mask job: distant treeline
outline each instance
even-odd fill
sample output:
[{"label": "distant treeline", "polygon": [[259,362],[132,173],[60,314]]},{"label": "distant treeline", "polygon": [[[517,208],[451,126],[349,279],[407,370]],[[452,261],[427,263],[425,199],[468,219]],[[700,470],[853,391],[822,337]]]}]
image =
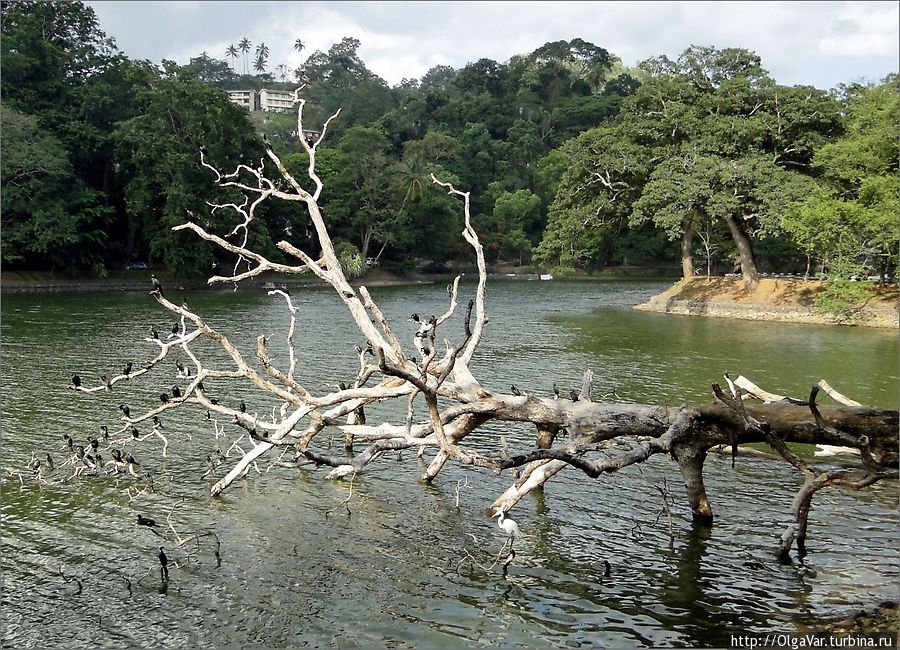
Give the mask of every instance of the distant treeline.
[{"label": "distant treeline", "polygon": [[[528,264],[561,272],[622,264],[681,263],[685,273],[741,269],[747,277],[760,270],[895,274],[898,251],[898,76],[870,85],[850,84],[828,92],[810,87],[783,87],[770,78],[757,55],[747,50],[691,47],[673,61],[661,55],[628,69],[613,53],[580,39],[552,42],[502,63],[483,58],[458,70],[443,65],[391,87],[368,69],[358,55],[359,41],[346,37],[325,52],[315,51],[297,71],[278,65],[281,81],[266,71],[268,48],[257,46],[256,75],[235,73],[236,48],[231,45],[221,61],[204,52],[185,66],[127,59],[100,29],[93,10],[79,2],[3,2],[2,8],[2,263],[8,269],[49,269],[81,275],[103,275],[140,259],[182,277],[207,272],[218,254],[192,235],[170,229],[190,216],[225,234],[224,214],[211,214],[207,202],[225,203],[244,200],[214,187],[210,172],[199,165],[201,145],[219,169],[264,158],[263,133],[290,168],[303,178],[306,158],[296,138],[296,115],[248,112],[229,101],[225,89],[291,88],[305,80],[305,128],[318,129],[340,107],[316,159],[325,187],[320,204],[337,243],[359,259],[376,258],[401,272],[426,263],[433,269],[468,258],[457,201],[432,186],[431,172],[471,192],[473,218],[492,262]],[[282,257],[274,243],[285,238],[316,251],[315,237],[298,205],[272,202],[251,229],[251,245],[274,260]]]}]

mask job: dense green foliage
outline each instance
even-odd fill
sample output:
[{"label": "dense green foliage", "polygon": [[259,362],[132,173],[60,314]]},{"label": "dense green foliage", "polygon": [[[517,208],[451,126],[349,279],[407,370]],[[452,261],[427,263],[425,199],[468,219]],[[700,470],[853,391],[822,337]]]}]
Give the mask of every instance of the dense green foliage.
[{"label": "dense green foliage", "polygon": [[[344,38],[326,51],[313,51],[299,70],[269,63],[269,47],[242,39],[222,52],[223,60],[204,52],[183,66],[128,60],[100,30],[92,10],[79,3],[25,2],[2,3],[3,263],[10,268],[47,268],[99,275],[140,259],[179,275],[203,273],[215,259],[213,250],[170,228],[191,216],[218,228],[206,202],[241,202],[244,197],[219,194],[199,159],[203,145],[212,164],[224,169],[263,158],[263,132],[291,170],[302,178],[307,167],[294,115],[245,111],[228,100],[226,89],[288,89],[305,82],[304,128],[319,130],[338,108],[316,159],[326,188],[321,198],[323,213],[350,266],[380,263],[399,270],[469,261],[457,201],[431,184],[432,172],[471,192],[473,220],[483,237],[490,263],[535,264],[564,271],[627,263],[650,264],[680,259],[686,275],[697,265],[738,264],[749,281],[761,270],[798,271],[816,264],[845,274],[875,271],[893,277],[897,253],[897,89],[895,76],[878,86],[851,86],[838,95],[807,87],[781,87],[768,76],[756,54],[740,49],[689,48],[675,62],[660,56],[629,70],[608,50],[579,39],[549,43],[503,63],[482,58],[458,70],[442,65],[392,88],[364,65],[356,38]],[[278,260],[281,237],[315,250],[316,240],[297,204],[265,205],[250,231],[251,245]]]}]

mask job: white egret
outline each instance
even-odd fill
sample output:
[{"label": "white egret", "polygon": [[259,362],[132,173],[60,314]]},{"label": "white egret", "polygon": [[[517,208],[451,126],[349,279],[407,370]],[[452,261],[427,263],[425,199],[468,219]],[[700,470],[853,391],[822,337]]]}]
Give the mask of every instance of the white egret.
[{"label": "white egret", "polygon": [[516,539],[522,537],[518,524],[512,519],[505,518],[505,513],[501,508],[494,516],[499,516],[498,525],[511,539]]}]

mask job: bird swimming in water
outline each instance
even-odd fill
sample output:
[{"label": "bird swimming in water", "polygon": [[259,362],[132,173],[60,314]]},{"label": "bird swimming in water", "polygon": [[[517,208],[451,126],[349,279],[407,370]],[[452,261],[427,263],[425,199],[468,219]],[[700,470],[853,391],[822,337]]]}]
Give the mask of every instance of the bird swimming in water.
[{"label": "bird swimming in water", "polygon": [[182,396],[180,388],[176,385],[173,385],[172,390],[172,394],[175,398],[179,398]]},{"label": "bird swimming in water", "polygon": [[73,374],[71,379],[73,387],[77,388],[81,386],[81,379],[77,374]]},{"label": "bird swimming in water", "polygon": [[153,416],[153,422],[155,427],[160,429],[164,428],[158,416]]},{"label": "bird swimming in water", "polygon": [[169,402],[169,398],[167,393],[164,392],[160,394],[160,401],[165,404]]},{"label": "bird swimming in water", "polygon": [[130,417],[130,408],[128,404],[127,403],[123,403],[119,405],[119,408],[123,413],[126,418]]},{"label": "bird swimming in water", "polygon": [[137,516],[137,523],[139,526],[154,527],[157,525],[153,519],[144,517],[139,513]]},{"label": "bird swimming in water", "polygon": [[159,292],[161,296],[163,292],[163,288],[161,284],[154,274],[151,274],[151,281],[153,285],[155,291]]},{"label": "bird swimming in water", "polygon": [[133,363],[131,362],[127,362],[123,369],[123,374],[126,376],[130,375],[131,371],[132,371]]}]

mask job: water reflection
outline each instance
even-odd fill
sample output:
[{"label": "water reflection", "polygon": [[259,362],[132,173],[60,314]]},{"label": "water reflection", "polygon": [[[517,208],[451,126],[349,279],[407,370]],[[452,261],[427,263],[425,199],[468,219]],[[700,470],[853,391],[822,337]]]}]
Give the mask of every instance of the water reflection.
[{"label": "water reflection", "polygon": [[[411,455],[385,458],[354,482],[349,514],[340,506],[349,486],[326,482],[314,468],[253,474],[219,499],[209,499],[203,457],[230,444],[213,438],[206,423],[175,412],[164,420],[171,444],[167,460],[158,460],[159,440],[127,444],[155,472],[158,490],[129,503],[127,476],[98,478],[37,488],[3,477],[2,522],[4,643],[19,647],[119,647],[324,646],[457,647],[464,645],[543,647],[722,645],[729,630],[784,632],[793,620],[894,597],[898,575],[894,546],[897,498],[894,486],[878,486],[855,495],[829,489],[816,495],[807,559],[787,568],[773,563],[771,551],[799,482],[791,468],[754,458],[708,459],[706,481],[717,519],[711,531],[692,526],[676,467],[664,457],[593,482],[568,469],[520,504],[513,515],[525,534],[505,580],[496,568],[458,570],[463,549],[489,566],[505,538],[481,510],[514,479],[451,466],[428,488],[415,482],[425,465]],[[549,395],[554,382],[565,388],[579,386],[584,369],[594,369],[599,392],[615,389],[628,401],[670,402],[708,399],[709,386],[725,370],[744,373],[771,390],[800,392],[823,376],[847,394],[892,407],[897,402],[896,332],[690,319],[632,312],[624,308],[664,288],[659,283],[535,283],[491,285],[488,308],[491,321],[474,367],[488,388],[507,391],[512,378],[521,390]],[[118,417],[123,394],[136,411],[158,401],[158,386],[140,381],[90,400],[67,389],[72,370],[95,381],[101,372],[148,356],[142,338],[151,322],[165,332],[166,318],[145,295],[5,296],[2,304],[4,468],[21,468],[33,452],[62,451],[64,431],[81,441]],[[359,338],[327,291],[294,291],[301,308],[300,376],[321,391],[354,372],[352,348]],[[262,292],[189,294],[190,304],[250,350],[259,331],[268,334],[273,356],[284,358],[285,311]],[[158,538],[134,525],[135,511],[163,521],[176,501],[172,518],[179,531],[213,529],[222,541],[220,566],[208,538],[196,549],[165,548],[178,565],[166,584],[158,581]],[[439,312],[445,299],[443,287],[373,288],[372,292],[405,340],[413,340],[407,314]],[[514,451],[531,445],[535,433],[527,427],[496,424],[472,439],[485,444],[504,434]],[[673,545],[656,487],[666,480],[673,495]],[[235,404],[249,395],[224,382],[211,384],[221,400]],[[81,595],[56,575],[60,565],[83,580]],[[398,416],[389,405],[371,408],[370,422]],[[272,403],[251,404],[247,407],[266,414]]]}]

